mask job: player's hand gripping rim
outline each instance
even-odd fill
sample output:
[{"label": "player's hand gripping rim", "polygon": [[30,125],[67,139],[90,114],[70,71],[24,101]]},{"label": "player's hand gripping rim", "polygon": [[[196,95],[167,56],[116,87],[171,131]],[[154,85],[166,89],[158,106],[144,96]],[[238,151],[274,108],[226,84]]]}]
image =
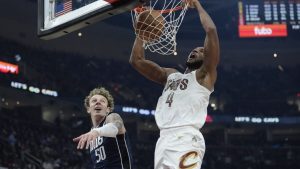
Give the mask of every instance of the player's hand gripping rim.
[{"label": "player's hand gripping rim", "polygon": [[199,0],[182,0],[182,6],[186,6],[190,8],[195,8],[197,3],[199,3]]}]

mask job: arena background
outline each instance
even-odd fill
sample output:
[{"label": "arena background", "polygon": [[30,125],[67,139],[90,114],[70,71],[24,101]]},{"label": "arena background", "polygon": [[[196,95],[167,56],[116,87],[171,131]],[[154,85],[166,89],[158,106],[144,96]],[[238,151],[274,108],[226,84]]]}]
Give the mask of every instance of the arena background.
[{"label": "arena background", "polygon": [[[129,65],[128,61],[134,37],[130,14],[124,13],[63,37],[49,41],[44,41],[37,38],[37,4],[35,0],[11,0],[1,2],[0,9],[0,100],[0,168],[21,169],[43,168],[48,169],[54,168],[71,169],[89,168],[91,162],[87,151],[76,151],[76,145],[71,141],[74,136],[89,130],[90,120],[83,107],[84,96],[93,88],[100,85],[110,89],[115,99],[117,112],[123,117],[129,135],[135,169],[153,169],[153,164],[155,143],[159,134],[153,115],[157,99],[161,93],[162,87],[142,77]],[[207,123],[201,130],[205,138],[207,147],[202,169],[216,169],[220,168],[231,169],[300,169],[300,48],[300,30],[288,31],[288,37],[258,38],[239,38],[238,33],[237,0],[203,0],[203,4],[215,22],[219,32],[221,48],[221,60],[218,70],[218,78],[208,111]],[[184,71],[184,64],[189,51],[203,42],[204,34],[195,12],[189,11],[179,31],[178,38],[178,56],[161,56],[147,52],[147,57],[165,66],[175,67]],[[7,63],[12,64],[7,70]],[[80,4],[80,0],[73,0]],[[83,36],[78,36],[79,31]]]}]

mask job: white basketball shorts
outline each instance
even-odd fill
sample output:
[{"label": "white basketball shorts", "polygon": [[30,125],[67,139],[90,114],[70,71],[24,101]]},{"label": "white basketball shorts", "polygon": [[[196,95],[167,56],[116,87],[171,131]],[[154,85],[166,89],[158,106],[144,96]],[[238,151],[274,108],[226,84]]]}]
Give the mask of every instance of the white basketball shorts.
[{"label": "white basketball shorts", "polygon": [[193,127],[177,127],[179,128],[163,129],[160,133],[160,137],[157,142],[155,152],[155,169],[200,169],[204,155],[205,151],[205,142],[203,136],[200,131]]}]

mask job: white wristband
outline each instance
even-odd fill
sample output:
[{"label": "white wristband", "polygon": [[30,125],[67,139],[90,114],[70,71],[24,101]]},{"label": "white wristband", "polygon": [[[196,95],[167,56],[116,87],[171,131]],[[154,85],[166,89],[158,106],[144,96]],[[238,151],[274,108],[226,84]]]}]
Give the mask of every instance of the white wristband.
[{"label": "white wristband", "polygon": [[114,125],[116,124],[110,123],[108,123],[99,128],[95,128],[91,130],[97,131],[100,135],[100,136],[109,137],[116,137],[116,136],[118,132],[118,128]]}]

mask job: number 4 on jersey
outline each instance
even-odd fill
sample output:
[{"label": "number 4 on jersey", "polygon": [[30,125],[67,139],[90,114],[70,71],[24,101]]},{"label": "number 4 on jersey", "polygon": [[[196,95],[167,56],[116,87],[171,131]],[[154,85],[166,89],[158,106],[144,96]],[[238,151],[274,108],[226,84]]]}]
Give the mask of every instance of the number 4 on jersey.
[{"label": "number 4 on jersey", "polygon": [[170,108],[173,101],[174,92],[171,92],[168,96],[166,102],[167,104],[168,102],[169,106]]}]

